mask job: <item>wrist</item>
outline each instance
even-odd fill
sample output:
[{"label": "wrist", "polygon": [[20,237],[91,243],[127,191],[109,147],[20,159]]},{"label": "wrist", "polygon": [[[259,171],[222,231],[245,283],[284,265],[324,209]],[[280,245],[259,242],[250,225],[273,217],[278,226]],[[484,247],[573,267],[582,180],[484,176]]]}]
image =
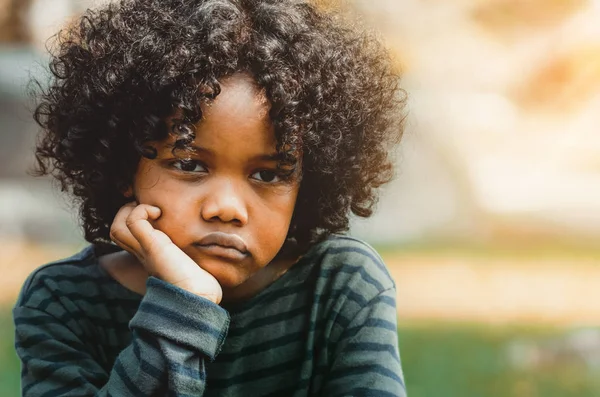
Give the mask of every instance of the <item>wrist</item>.
[{"label": "wrist", "polygon": [[171,283],[173,285],[195,295],[206,299],[218,305],[222,299],[222,291],[220,287],[216,288],[212,291],[206,288],[206,285],[198,285],[197,283],[186,281],[181,282]]}]

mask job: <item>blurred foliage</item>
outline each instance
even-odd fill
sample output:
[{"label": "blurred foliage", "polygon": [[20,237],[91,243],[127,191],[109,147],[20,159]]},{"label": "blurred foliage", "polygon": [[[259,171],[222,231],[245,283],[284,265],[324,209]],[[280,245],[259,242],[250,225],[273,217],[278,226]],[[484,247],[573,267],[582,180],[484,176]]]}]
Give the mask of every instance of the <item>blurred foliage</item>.
[{"label": "blurred foliage", "polygon": [[473,8],[472,18],[484,27],[494,32],[505,33],[512,31],[526,29],[528,30],[555,25],[570,15],[578,10],[588,2],[585,0],[492,0],[488,1],[482,1],[478,6]]},{"label": "blurred foliage", "polygon": [[550,54],[549,59],[523,85],[518,85],[514,93],[517,103],[527,109],[536,110],[547,109],[555,111],[567,111],[576,110],[596,95],[600,88],[600,43],[594,43],[571,48],[564,54]]},{"label": "blurred foliage", "polygon": [[30,39],[30,33],[26,23],[26,15],[32,1],[30,0],[0,0],[0,43],[9,43],[13,44],[18,43],[27,43]]},{"label": "blurred foliage", "polygon": [[20,395],[20,365],[14,349],[14,329],[11,312],[9,308],[3,308],[0,312],[0,395],[5,396],[16,396]]},{"label": "blurred foliage", "polygon": [[549,259],[562,260],[567,264],[575,260],[585,260],[596,261],[600,266],[600,247],[596,241],[582,239],[576,240],[563,239],[559,240],[544,240],[537,242],[529,240],[512,240],[476,243],[472,241],[427,240],[402,243],[376,243],[372,245],[384,258],[400,258],[408,256],[415,256],[437,258],[450,258],[454,257],[473,258],[482,258],[481,264],[484,265],[490,259],[541,260]]},{"label": "blurred foliage", "polygon": [[597,397],[600,393],[600,380],[594,370],[577,361],[571,360],[563,360],[546,365],[518,368],[511,361],[507,353],[514,340],[526,338],[534,343],[543,343],[561,335],[566,331],[529,328],[490,328],[474,325],[457,324],[453,325],[434,323],[428,326],[401,328],[399,332],[401,354],[409,397],[565,397],[569,396],[588,397]]}]

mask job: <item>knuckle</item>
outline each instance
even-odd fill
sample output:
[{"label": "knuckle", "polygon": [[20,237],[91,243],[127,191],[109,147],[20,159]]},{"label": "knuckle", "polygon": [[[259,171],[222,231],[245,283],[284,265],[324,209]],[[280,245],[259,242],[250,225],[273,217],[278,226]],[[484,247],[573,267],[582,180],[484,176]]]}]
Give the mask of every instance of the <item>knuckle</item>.
[{"label": "knuckle", "polygon": [[130,217],[128,217],[125,221],[125,223],[127,227],[131,227],[137,220],[137,219]]},{"label": "knuckle", "polygon": [[110,238],[114,241],[115,240],[120,240],[123,235],[124,234],[122,229],[118,227],[111,227],[109,234]]},{"label": "knuckle", "polygon": [[116,237],[119,232],[119,231],[118,227],[113,224],[110,229],[109,231],[109,235],[111,238],[112,239]]},{"label": "knuckle", "polygon": [[131,226],[138,221],[142,220],[144,219],[143,215],[144,214],[139,212],[141,211],[137,211],[137,207],[129,214],[125,220],[125,222],[126,226],[130,227]]}]

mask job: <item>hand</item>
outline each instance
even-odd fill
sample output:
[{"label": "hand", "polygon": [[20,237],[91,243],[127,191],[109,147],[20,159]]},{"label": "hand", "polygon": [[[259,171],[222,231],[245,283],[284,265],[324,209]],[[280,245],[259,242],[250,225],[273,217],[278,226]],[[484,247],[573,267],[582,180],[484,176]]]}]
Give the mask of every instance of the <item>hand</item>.
[{"label": "hand", "polygon": [[219,283],[211,274],[204,270],[179,248],[171,240],[165,233],[153,227],[151,222],[159,218],[161,214],[160,208],[153,206],[131,202],[120,208],[111,226],[110,237],[115,243],[136,257],[149,274],[219,304],[222,298],[222,289]]}]

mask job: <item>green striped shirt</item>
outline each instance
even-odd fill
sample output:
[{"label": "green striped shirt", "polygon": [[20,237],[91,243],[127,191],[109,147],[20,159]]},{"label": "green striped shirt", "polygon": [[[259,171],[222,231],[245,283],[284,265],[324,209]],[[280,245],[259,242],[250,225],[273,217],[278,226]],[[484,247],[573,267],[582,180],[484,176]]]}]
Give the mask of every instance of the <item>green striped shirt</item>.
[{"label": "green striped shirt", "polygon": [[22,363],[22,392],[24,396],[116,396],[406,396],[398,350],[395,285],[381,259],[373,249],[363,242],[349,237],[333,236],[315,245],[286,273],[251,299],[235,306],[221,306],[153,277],[148,278],[146,294],[142,296],[125,288],[109,276],[99,265],[92,245],[72,257],[43,266],[31,274],[24,285],[13,312],[16,329],[16,349]]}]

